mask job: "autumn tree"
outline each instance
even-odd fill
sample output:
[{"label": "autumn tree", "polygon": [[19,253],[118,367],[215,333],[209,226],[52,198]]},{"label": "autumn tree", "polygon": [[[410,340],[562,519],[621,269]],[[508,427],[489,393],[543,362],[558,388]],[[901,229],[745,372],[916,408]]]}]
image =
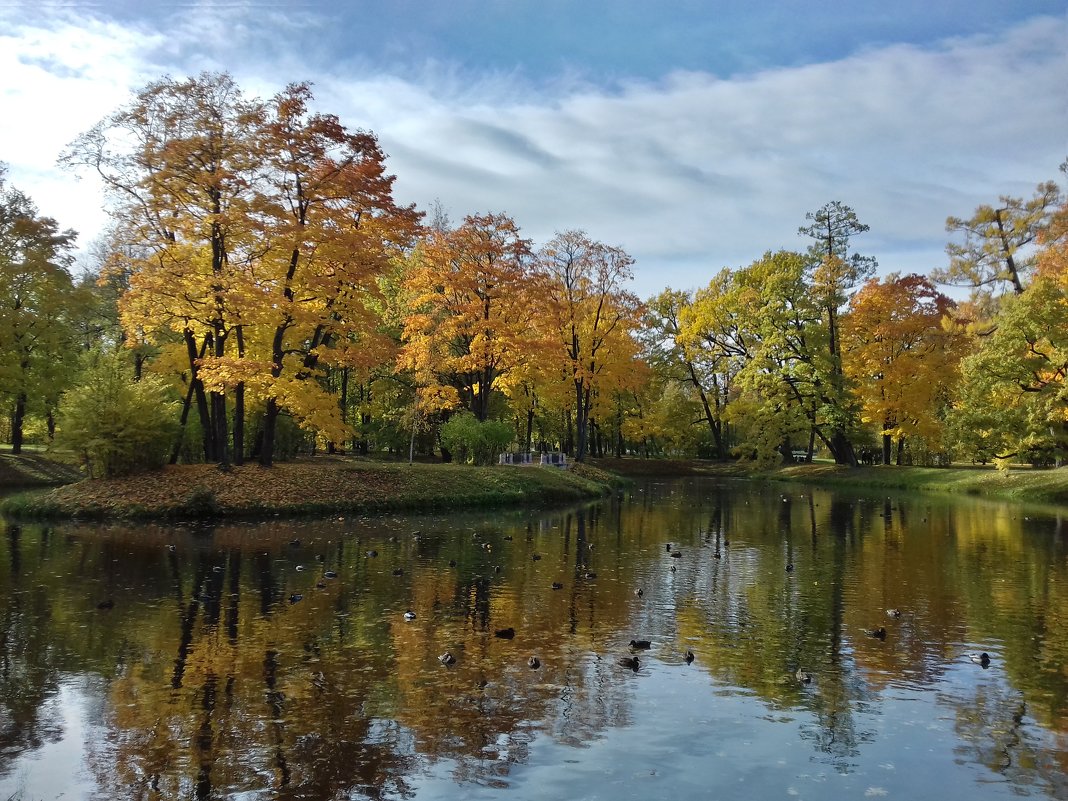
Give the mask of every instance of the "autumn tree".
[{"label": "autumn tree", "polygon": [[382,354],[372,343],[367,297],[375,292],[374,278],[394,248],[406,245],[416,226],[417,214],[392,203],[392,178],[384,173],[384,157],[371,133],[350,133],[334,116],[309,112],[312,95],[307,85],[294,84],[268,101],[246,99],[229,75],[208,73],[179,82],[165,77],[141,90],[134,100],[75,141],[63,161],[96,170],[108,189],[116,225],[116,262],[129,275],[129,287],[120,304],[129,338],[142,338],[184,356],[188,404],[195,400],[204,436],[205,459],[229,461],[227,397],[233,397],[233,457],[242,458],[246,387],[265,410],[256,450],[263,464],[272,462],[275,421],[284,408],[305,426],[336,440],[348,433],[334,402],[323,397],[322,365],[356,363]]},{"label": "autumn tree", "polygon": [[643,309],[638,298],[624,286],[632,277],[633,258],[620,248],[593,241],[582,231],[567,231],[558,234],[538,251],[535,268],[539,276],[541,291],[539,302],[556,354],[574,398],[575,432],[574,454],[577,461],[584,461],[587,452],[590,415],[598,383],[616,358],[630,357],[622,351],[635,347],[629,335],[639,327]]},{"label": "autumn tree", "polygon": [[678,312],[678,329],[675,339],[685,374],[698,392],[706,420],[714,441],[716,455],[722,458],[728,455],[728,406],[735,391],[734,380],[748,355],[747,334],[740,319],[733,292],[736,285],[731,270],[721,270],[707,285],[696,292],[691,303],[681,306]]},{"label": "autumn tree", "polygon": [[530,242],[522,238],[517,224],[506,214],[469,215],[457,229],[432,229],[413,259],[414,264],[404,283],[410,297],[411,312],[404,321],[404,345],[398,365],[414,371],[425,398],[436,398],[433,405],[444,408],[459,406],[471,412],[480,423],[490,417],[492,395],[518,373],[536,343],[529,324],[534,296],[530,263]]},{"label": "autumn tree", "polygon": [[814,240],[808,249],[811,290],[822,311],[829,361],[829,371],[823,393],[829,399],[828,414],[830,423],[829,450],[837,463],[856,466],[857,462],[847,431],[854,422],[849,413],[848,387],[843,367],[841,337],[838,318],[841,310],[849,299],[850,292],[873,274],[877,265],[874,258],[849,251],[852,236],[868,231],[869,227],[859,221],[854,210],[838,201],[833,201],[806,215],[811,224],[799,228],[799,233]]},{"label": "autumn tree", "polygon": [[1053,454],[1060,464],[1068,458],[1068,289],[1062,279],[1040,275],[1020,294],[1007,297],[999,314],[997,328],[984,339],[980,348],[961,362],[961,386],[954,411],[955,423],[964,448],[976,456],[1005,460],[1023,458],[1040,451]]},{"label": "autumn tree", "polygon": [[831,450],[831,436],[841,417],[839,410],[841,399],[832,392],[831,361],[821,306],[805,278],[811,261],[802,254],[788,251],[769,252],[747,267],[720,278],[723,284],[716,287],[720,314],[730,321],[727,338],[716,338],[718,348],[731,342],[730,347],[737,348],[741,366],[735,378],[740,395],[727,416],[743,437],[744,450],[766,464],[793,449],[797,437],[805,437],[807,451],[811,453],[817,438]]},{"label": "autumn tree", "polygon": [[74,323],[76,293],[68,270],[75,233],[61,230],[54,219],[41,216],[29,197],[4,182],[5,167],[0,163],[0,393],[8,402],[11,415],[12,449],[15,454],[22,452],[25,415],[34,407],[47,416],[51,424],[59,397],[73,371],[72,359],[78,353]]},{"label": "autumn tree", "polygon": [[256,334],[249,346],[252,367],[231,376],[234,360],[217,365],[221,382],[255,381],[265,405],[262,441],[258,445],[260,462],[270,465],[275,422],[283,407],[309,428],[324,432],[331,441],[342,442],[348,430],[337,402],[321,385],[322,367],[368,370],[393,358],[392,341],[378,330],[379,277],[386,271],[393,256],[409,247],[418,231],[420,215],[411,207],[399,207],[392,198],[393,176],[385,173],[385,157],[372,133],[348,131],[335,116],[310,112],[311,90],[306,84],[293,84],[272,99],[254,140],[254,149],[266,170],[253,201],[253,250],[232,294],[243,324],[252,326]]},{"label": "autumn tree", "polygon": [[[228,292],[243,237],[248,238],[247,216],[259,166],[249,145],[254,129],[263,121],[262,103],[246,101],[230,75],[205,73],[180,82],[165,77],[141,89],[130,104],[109,116],[75,140],[60,160],[71,167],[94,169],[105,185],[120,247],[115,252],[125,258],[131,286],[120,305],[126,331],[144,331],[146,338],[160,342],[177,333],[184,352],[203,432],[205,459],[227,463],[230,459],[226,397],[221,386],[206,394],[201,371],[204,358],[224,358],[240,334],[239,313],[228,304]],[[236,454],[240,460],[242,450],[239,430]]]},{"label": "autumn tree", "polygon": [[872,279],[852,297],[848,313],[841,319],[846,372],[852,379],[862,406],[862,419],[876,426],[882,438],[883,464],[890,464],[892,443],[897,442],[900,462],[901,446],[907,438],[916,438],[931,448],[940,448],[941,411],[948,406],[960,355],[960,334],[943,323],[955,304],[922,276],[892,274],[881,281]]},{"label": "autumn tree", "polygon": [[1016,295],[1023,293],[1033,274],[1035,261],[1034,243],[1039,234],[1047,225],[1052,211],[1063,199],[1056,182],[1046,182],[1038,185],[1033,197],[1027,201],[1020,197],[1001,196],[997,206],[979,205],[970,219],[951,217],[946,220],[946,230],[952,234],[962,234],[963,241],[949,243],[946,248],[950,261],[949,267],[932,271],[935,282],[958,286],[970,287],[988,296],[1007,284]]}]

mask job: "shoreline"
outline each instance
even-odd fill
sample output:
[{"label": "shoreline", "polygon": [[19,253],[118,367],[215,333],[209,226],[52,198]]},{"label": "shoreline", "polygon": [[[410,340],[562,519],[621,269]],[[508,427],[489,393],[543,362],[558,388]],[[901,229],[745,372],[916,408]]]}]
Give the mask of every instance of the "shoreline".
[{"label": "shoreline", "polygon": [[0,500],[0,513],[15,519],[97,519],[170,520],[216,518],[237,519],[325,515],[339,512],[367,513],[561,503],[593,499],[610,493],[622,480],[595,468],[580,466],[574,470],[534,467],[475,467],[446,464],[392,463],[323,456],[264,467],[254,463],[236,466],[225,472],[214,465],[179,465],[133,476],[80,481],[51,489],[16,494]]},{"label": "shoreline", "polygon": [[[336,513],[373,513],[559,504],[602,497],[637,477],[710,476],[855,488],[893,490],[989,498],[1016,502],[1068,506],[1068,468],[1037,470],[1022,467],[1007,471],[975,466],[936,468],[887,466],[847,468],[827,463],[789,465],[770,470],[756,470],[745,463],[631,458],[591,460],[567,470],[538,467],[474,467],[454,464],[386,462],[351,457],[323,455],[264,468],[251,462],[224,472],[214,465],[181,465],[133,476],[66,483],[57,487],[32,489],[0,499],[0,513],[14,519],[87,519],[170,520],[215,518],[244,519],[326,515]],[[74,472],[69,466],[56,463],[59,469],[52,474],[53,483]],[[33,456],[33,470],[40,470],[47,457]],[[24,489],[6,482],[6,489]]]}]

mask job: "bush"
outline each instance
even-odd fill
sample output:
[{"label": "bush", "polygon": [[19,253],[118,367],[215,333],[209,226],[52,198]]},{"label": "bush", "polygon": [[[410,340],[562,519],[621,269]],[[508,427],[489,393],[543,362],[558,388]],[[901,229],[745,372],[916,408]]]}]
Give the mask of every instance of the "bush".
[{"label": "bush", "polygon": [[106,477],[140,472],[161,467],[167,460],[177,427],[177,402],[162,380],[155,376],[146,376],[135,382],[130,375],[128,364],[117,354],[94,353],[89,356],[80,383],[61,397],[56,445],[70,449],[80,457],[90,477]]},{"label": "bush", "polygon": [[505,450],[514,438],[514,430],[509,424],[499,421],[487,421],[479,423],[475,416],[468,411],[453,415],[442,427],[440,434],[441,442],[447,449],[456,453],[458,462],[472,462],[477,465],[494,465],[498,453]]}]

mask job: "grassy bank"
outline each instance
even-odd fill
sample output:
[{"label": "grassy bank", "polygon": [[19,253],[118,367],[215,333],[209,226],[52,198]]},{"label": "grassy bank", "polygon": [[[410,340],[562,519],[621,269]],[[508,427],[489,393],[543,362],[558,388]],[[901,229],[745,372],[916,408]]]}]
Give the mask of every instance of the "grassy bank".
[{"label": "grassy bank", "polygon": [[338,512],[372,512],[559,503],[594,497],[609,492],[614,477],[597,469],[580,466],[575,470],[510,467],[475,468],[467,466],[382,463],[323,457],[264,468],[253,464],[235,467],[225,474],[213,465],[181,465],[131,477],[77,482],[51,490],[16,495],[0,501],[0,512],[16,518],[111,518],[148,519],[222,516],[229,517],[259,517],[271,515],[308,515]]},{"label": "grassy bank", "polygon": [[803,482],[823,485],[949,493],[974,496],[994,497],[1018,501],[1064,505],[1068,504],[1068,468],[1038,470],[1019,468],[1003,471],[990,467],[965,467],[935,468],[883,466],[852,469],[829,464],[789,465],[764,475],[770,479]]},{"label": "grassy bank", "polygon": [[624,475],[637,476],[651,476],[714,475],[859,488],[874,488],[926,492],[937,492],[999,498],[1016,501],[1068,505],[1068,468],[1038,470],[1022,467],[1002,472],[990,466],[966,466],[946,468],[903,467],[889,466],[849,468],[827,463],[789,465],[770,470],[758,470],[744,463],[685,460],[602,459],[595,462],[601,468]]}]

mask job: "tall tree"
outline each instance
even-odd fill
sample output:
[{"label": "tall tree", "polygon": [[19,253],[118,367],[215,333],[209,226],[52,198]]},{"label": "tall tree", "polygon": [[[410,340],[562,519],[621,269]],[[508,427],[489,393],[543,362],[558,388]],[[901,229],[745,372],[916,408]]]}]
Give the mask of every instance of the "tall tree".
[{"label": "tall tree", "polygon": [[[335,116],[310,112],[312,93],[307,84],[292,84],[268,102],[266,119],[256,132],[255,149],[266,169],[253,202],[255,251],[233,288],[234,304],[254,334],[245,347],[256,356],[246,379],[255,382],[266,408],[259,458],[262,464],[271,464],[276,418],[285,407],[306,426],[323,432],[332,442],[342,442],[349,431],[338,403],[325,389],[323,368],[368,370],[392,358],[392,341],[379,331],[379,279],[389,267],[392,256],[409,247],[418,231],[420,214],[411,207],[399,207],[392,198],[393,176],[385,173],[385,156],[372,133],[348,131]],[[235,364],[232,360],[217,365],[224,382]]]},{"label": "tall tree", "polygon": [[814,239],[809,248],[811,285],[814,295],[822,310],[830,362],[829,386],[826,394],[830,395],[832,427],[828,445],[836,463],[856,466],[857,460],[847,433],[853,422],[848,413],[847,383],[842,363],[842,351],[838,317],[852,290],[874,274],[877,264],[874,258],[849,251],[852,236],[868,231],[869,227],[859,221],[853,209],[835,200],[805,216],[811,223],[799,228],[799,234]]},{"label": "tall tree", "polygon": [[959,335],[942,324],[955,304],[924,277],[917,275],[901,276],[894,274],[881,281],[871,279],[852,299],[849,312],[842,321],[846,368],[861,402],[863,419],[876,425],[881,435],[884,464],[890,464],[892,443],[902,444],[907,436],[917,438],[933,449],[940,447],[941,413],[948,405],[961,352]]},{"label": "tall tree", "polygon": [[5,183],[5,166],[0,163],[0,393],[10,404],[13,453],[21,453],[24,421],[30,407],[36,405],[50,420],[69,376],[77,353],[74,304],[76,295],[69,270],[75,234],[71,230],[61,231],[54,219],[41,216],[29,197]]},{"label": "tall tree", "polygon": [[969,287],[988,295],[1007,284],[1014,294],[1022,294],[1034,274],[1035,252],[1032,246],[1049,221],[1052,210],[1061,202],[1062,196],[1057,184],[1051,181],[1039,184],[1033,197],[1027,201],[1020,197],[1001,196],[997,207],[985,204],[978,207],[968,220],[950,216],[946,222],[947,232],[963,235],[963,242],[951,242],[945,247],[951,261],[948,268],[933,270],[933,279],[940,283]]},{"label": "tall tree", "polygon": [[521,237],[516,222],[504,214],[469,215],[458,228],[432,230],[414,260],[415,264],[405,281],[412,311],[404,321],[404,345],[399,365],[413,370],[424,389],[423,396],[437,396],[445,406],[463,406],[483,422],[489,417],[492,394],[521,368],[535,342],[529,319],[535,302],[530,265],[530,242]]},{"label": "tall tree", "polygon": [[126,245],[121,251],[129,260],[130,290],[120,304],[126,330],[144,330],[150,338],[172,331],[180,335],[201,420],[206,459],[227,463],[230,459],[225,388],[218,386],[206,396],[201,371],[203,357],[224,358],[241,322],[226,300],[247,228],[250,201],[259,166],[250,145],[253,130],[264,121],[262,103],[246,101],[230,75],[205,73],[179,82],[167,77],[149,84],[129,103],[77,138],[60,160],[70,166],[92,168],[101,177],[110,197],[109,210]]},{"label": "tall tree", "polygon": [[564,373],[573,390],[575,422],[575,459],[582,462],[587,454],[589,421],[598,379],[624,347],[633,347],[630,334],[639,327],[643,308],[637,297],[624,287],[632,277],[633,258],[620,248],[593,241],[582,231],[567,231],[558,234],[539,250],[536,265],[543,292],[541,300],[549,331],[563,365]]},{"label": "tall tree", "polygon": [[366,301],[376,291],[375,278],[396,248],[408,245],[419,218],[412,208],[398,208],[391,199],[392,177],[384,173],[384,157],[371,133],[350,133],[334,116],[309,112],[312,96],[307,84],[294,84],[268,101],[246,99],[229,75],[207,73],[181,82],[163,78],[140,91],[134,100],[75,141],[63,160],[97,170],[111,193],[110,209],[125,245],[116,249],[130,282],[121,304],[125,329],[185,354],[190,390],[201,418],[206,459],[229,461],[227,396],[233,396],[235,459],[243,453],[245,390],[266,410],[257,454],[264,465],[272,462],[275,422],[281,409],[288,410],[305,426],[338,440],[348,434],[337,405],[322,391],[323,366],[355,365],[382,353],[373,336],[374,322]]}]

